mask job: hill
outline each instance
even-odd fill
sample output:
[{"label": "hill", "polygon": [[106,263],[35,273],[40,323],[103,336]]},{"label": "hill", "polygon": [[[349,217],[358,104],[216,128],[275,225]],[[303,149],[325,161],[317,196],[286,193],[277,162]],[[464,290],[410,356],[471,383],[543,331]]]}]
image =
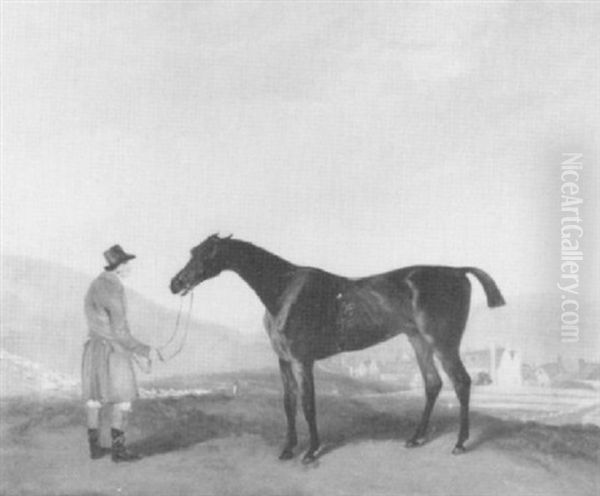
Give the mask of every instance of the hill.
[{"label": "hill", "polygon": [[[62,266],[40,260],[11,256],[2,258],[2,327],[0,343],[3,350],[35,362],[53,371],[75,377],[79,376],[82,346],[86,339],[87,330],[83,309],[83,298],[93,277]],[[181,354],[167,364],[157,364],[152,375],[166,376],[178,374],[260,368],[276,364],[266,339],[258,340],[249,339],[238,331],[213,323],[191,319],[187,342]],[[177,312],[163,308],[139,294],[128,289],[129,319],[134,335],[150,344],[159,345],[165,342],[174,328]]]},{"label": "hill", "polygon": [[53,396],[59,396],[63,393],[67,394],[72,394],[76,389],[78,385],[77,380],[71,377],[58,373],[32,361],[5,351],[6,350],[0,349],[0,390],[3,396],[23,395],[31,397],[50,393]]}]

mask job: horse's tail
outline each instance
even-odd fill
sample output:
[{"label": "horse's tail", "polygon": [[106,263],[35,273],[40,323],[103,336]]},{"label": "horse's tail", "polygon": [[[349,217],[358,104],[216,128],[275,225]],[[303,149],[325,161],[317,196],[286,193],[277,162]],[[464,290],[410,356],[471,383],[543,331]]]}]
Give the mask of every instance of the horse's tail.
[{"label": "horse's tail", "polygon": [[498,287],[493,279],[483,270],[473,267],[464,267],[462,270],[466,273],[470,273],[476,277],[483,287],[487,298],[488,307],[497,307],[505,305],[506,303]]}]

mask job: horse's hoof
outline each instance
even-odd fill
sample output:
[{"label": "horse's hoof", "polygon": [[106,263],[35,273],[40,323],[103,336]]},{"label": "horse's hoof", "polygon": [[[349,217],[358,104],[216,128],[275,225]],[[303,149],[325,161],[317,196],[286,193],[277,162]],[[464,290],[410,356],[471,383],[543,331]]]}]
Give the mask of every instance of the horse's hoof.
[{"label": "horse's hoof", "polygon": [[306,465],[310,464],[316,461],[320,453],[320,449],[318,448],[316,449],[307,451],[302,458],[302,463]]},{"label": "horse's hoof", "polygon": [[452,453],[453,455],[457,455],[465,453],[466,451],[465,447],[461,445],[457,445],[453,448]]},{"label": "horse's hoof", "polygon": [[279,460],[289,460],[293,458],[294,456],[293,450],[291,449],[287,449],[287,448],[283,450],[279,456]]},{"label": "horse's hoof", "polygon": [[411,439],[407,441],[406,440],[405,446],[406,448],[410,448],[419,447],[425,444],[425,438],[421,438],[417,439]]}]

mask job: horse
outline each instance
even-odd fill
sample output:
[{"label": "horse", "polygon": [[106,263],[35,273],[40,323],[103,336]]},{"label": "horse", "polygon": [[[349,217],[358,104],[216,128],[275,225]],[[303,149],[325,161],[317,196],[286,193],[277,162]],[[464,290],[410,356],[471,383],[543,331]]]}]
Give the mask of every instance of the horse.
[{"label": "horse", "polygon": [[298,393],[309,432],[309,447],[301,460],[308,464],[317,458],[320,448],[316,417],[313,365],[317,361],[344,352],[364,349],[403,333],[413,347],[425,386],[425,405],[420,422],[405,446],[416,447],[424,444],[431,412],[443,384],[434,361],[435,355],[453,384],[460,406],[458,439],[451,453],[458,454],[465,452],[464,442],[469,438],[469,404],[471,380],[461,360],[459,349],[469,312],[471,287],[467,274],[473,275],[482,285],[490,308],[504,305],[505,301],[494,280],[483,270],[473,267],[459,267],[415,265],[368,277],[350,278],[335,275],[318,268],[295,265],[253,244],[230,236],[224,237],[214,234],[192,249],[189,261],[170,281],[171,293],[184,295],[206,280],[217,276],[223,271],[234,271],[252,288],[266,308],[264,324],[272,346],[279,359],[279,368],[284,390],[283,402],[287,423],[286,441],[279,457],[283,461],[293,458],[297,443],[296,418]]}]

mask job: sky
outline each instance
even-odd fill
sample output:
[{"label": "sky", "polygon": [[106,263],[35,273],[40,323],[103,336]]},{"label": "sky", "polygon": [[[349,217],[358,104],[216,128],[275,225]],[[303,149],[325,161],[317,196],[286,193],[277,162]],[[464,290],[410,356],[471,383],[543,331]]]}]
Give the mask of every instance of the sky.
[{"label": "sky", "polygon": [[[93,276],[103,268],[102,252],[116,242],[137,255],[130,286],[159,303],[176,309],[180,301],[168,291],[169,280],[187,261],[190,249],[215,231],[248,240],[298,264],[316,266],[347,276],[362,276],[417,263],[479,266],[492,274],[505,294],[554,292],[560,273],[560,165],[563,153],[584,153],[581,185],[585,258],[582,275],[587,297],[598,300],[598,173],[596,165],[600,111],[600,6],[590,2],[213,2],[105,1],[7,2],[2,3],[1,81],[2,153],[2,255],[20,254],[60,263]],[[234,274],[224,274],[196,289],[195,316],[247,330],[259,329],[263,310],[255,295]],[[475,301],[483,302],[482,292],[474,292]]]}]

